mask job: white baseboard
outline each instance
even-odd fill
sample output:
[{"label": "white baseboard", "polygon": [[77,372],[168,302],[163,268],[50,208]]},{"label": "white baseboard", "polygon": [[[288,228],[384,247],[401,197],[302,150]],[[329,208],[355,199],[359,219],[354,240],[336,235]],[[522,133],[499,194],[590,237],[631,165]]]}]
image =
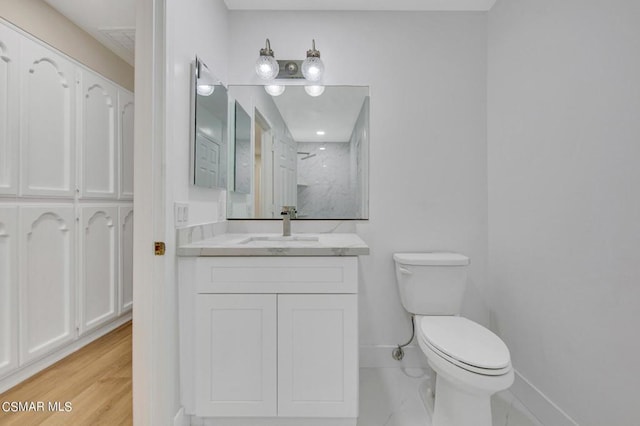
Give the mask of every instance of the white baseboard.
[{"label": "white baseboard", "polygon": [[388,345],[378,345],[374,346],[360,346],[359,351],[360,368],[423,368],[427,368],[427,363],[426,358],[419,347],[411,345],[403,348],[405,355],[402,361],[397,361],[392,357],[392,353],[396,346]]},{"label": "white baseboard", "polygon": [[567,414],[524,377],[516,370],[514,383],[509,390],[543,425],[564,426],[578,426],[578,424]]},{"label": "white baseboard", "polygon": [[132,319],[132,311],[108,324],[95,330],[53,353],[28,365],[22,367],[18,370],[5,377],[0,380],[0,394],[3,393],[39,372],[52,365],[95,340],[114,330]]}]

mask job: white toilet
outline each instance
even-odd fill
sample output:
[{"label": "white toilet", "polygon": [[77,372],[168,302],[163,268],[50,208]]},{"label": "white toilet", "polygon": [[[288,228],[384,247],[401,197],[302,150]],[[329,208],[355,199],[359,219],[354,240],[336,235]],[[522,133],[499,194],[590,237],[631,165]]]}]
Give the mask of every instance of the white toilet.
[{"label": "white toilet", "polygon": [[[406,310],[415,315],[416,338],[436,376],[434,392],[425,392],[426,404],[432,416],[432,426],[492,426],[490,399],[492,394],[510,387],[514,379],[508,348],[498,336],[475,322],[459,316],[466,283],[469,258],[460,254],[439,252],[441,253],[397,253],[393,256],[396,267],[396,276],[402,303]],[[433,398],[435,392],[435,402],[430,404],[429,398]]]}]

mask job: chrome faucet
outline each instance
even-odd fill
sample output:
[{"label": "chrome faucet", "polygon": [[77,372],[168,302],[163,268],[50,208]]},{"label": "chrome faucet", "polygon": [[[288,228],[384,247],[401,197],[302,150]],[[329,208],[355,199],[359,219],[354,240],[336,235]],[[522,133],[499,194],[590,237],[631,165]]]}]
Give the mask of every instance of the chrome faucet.
[{"label": "chrome faucet", "polygon": [[282,206],[282,210],[281,214],[283,217],[283,236],[288,237],[286,236],[291,236],[291,219],[295,219],[297,212],[295,206]]}]

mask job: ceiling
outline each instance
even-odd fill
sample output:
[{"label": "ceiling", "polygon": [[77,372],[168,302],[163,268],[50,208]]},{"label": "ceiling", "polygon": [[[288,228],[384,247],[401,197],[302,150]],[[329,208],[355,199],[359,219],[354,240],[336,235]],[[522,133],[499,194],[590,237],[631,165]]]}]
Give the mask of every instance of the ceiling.
[{"label": "ceiling", "polygon": [[[369,95],[369,87],[347,86],[328,86],[322,95],[317,97],[310,97],[305,91],[303,86],[287,86],[286,90],[282,95],[272,98],[289,129],[294,140],[298,142],[348,142],[350,139],[365,98]],[[324,135],[318,135],[317,131],[323,131]]]},{"label": "ceiling", "polygon": [[130,64],[134,66],[135,17],[135,0],[43,0],[48,4],[90,34],[100,42]]},{"label": "ceiling", "polygon": [[[135,0],[43,0],[82,28],[115,53],[133,66],[134,62],[135,16]],[[229,10],[308,10],[373,11],[488,11],[497,0],[224,0]]]}]

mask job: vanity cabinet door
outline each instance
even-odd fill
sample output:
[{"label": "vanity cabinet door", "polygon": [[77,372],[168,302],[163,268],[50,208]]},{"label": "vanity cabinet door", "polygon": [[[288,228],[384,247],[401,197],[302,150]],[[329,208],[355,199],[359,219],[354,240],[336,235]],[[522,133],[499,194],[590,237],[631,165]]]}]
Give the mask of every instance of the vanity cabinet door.
[{"label": "vanity cabinet door", "polygon": [[17,257],[16,253],[17,243],[17,207],[0,207],[0,335],[0,378],[18,367],[18,339],[17,335],[18,321],[18,312]]},{"label": "vanity cabinet door", "polygon": [[261,295],[199,294],[196,303],[196,414],[203,417],[231,417],[236,416],[247,417],[252,416],[265,417],[276,416],[277,410],[276,355],[277,357],[276,294]]},{"label": "vanity cabinet door", "polygon": [[358,413],[358,341],[357,318],[357,298],[356,294],[342,295],[278,295],[278,415],[282,417],[330,417],[355,418]]}]

